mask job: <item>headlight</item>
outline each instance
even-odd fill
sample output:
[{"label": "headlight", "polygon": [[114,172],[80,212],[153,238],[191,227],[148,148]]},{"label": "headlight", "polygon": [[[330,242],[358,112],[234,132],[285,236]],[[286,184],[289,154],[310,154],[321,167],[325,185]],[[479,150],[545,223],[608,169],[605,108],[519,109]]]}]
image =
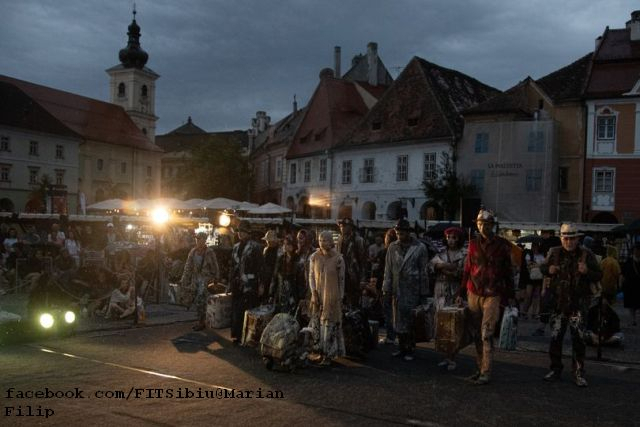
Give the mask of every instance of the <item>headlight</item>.
[{"label": "headlight", "polygon": [[39,322],[42,327],[46,329],[48,329],[52,327],[54,323],[54,319],[52,315],[49,313],[42,313],[39,319]]},{"label": "headlight", "polygon": [[72,311],[66,311],[64,315],[64,319],[67,324],[70,324],[76,321],[76,316],[74,312]]}]

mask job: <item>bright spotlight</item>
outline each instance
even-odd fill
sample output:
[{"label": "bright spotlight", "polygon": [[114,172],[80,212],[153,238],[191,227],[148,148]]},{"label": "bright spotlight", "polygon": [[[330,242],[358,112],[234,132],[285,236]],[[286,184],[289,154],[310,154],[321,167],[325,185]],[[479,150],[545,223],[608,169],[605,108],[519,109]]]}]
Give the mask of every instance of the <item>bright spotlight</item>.
[{"label": "bright spotlight", "polygon": [[231,217],[226,213],[224,213],[220,215],[219,220],[219,225],[223,227],[227,227],[229,226],[231,222]]},{"label": "bright spotlight", "polygon": [[53,325],[54,324],[54,320],[53,316],[49,313],[44,313],[39,317],[39,322],[42,327],[46,329],[50,329]]},{"label": "bright spotlight", "polygon": [[169,213],[163,208],[158,208],[152,211],[152,218],[153,222],[159,225],[162,225],[166,223],[169,219]]},{"label": "bright spotlight", "polygon": [[127,224],[126,228],[127,232],[128,230],[129,232],[133,230],[134,226],[131,224]]},{"label": "bright spotlight", "polygon": [[65,311],[64,318],[66,323],[70,324],[76,321],[76,316],[74,312],[72,311],[67,311],[66,313]]}]

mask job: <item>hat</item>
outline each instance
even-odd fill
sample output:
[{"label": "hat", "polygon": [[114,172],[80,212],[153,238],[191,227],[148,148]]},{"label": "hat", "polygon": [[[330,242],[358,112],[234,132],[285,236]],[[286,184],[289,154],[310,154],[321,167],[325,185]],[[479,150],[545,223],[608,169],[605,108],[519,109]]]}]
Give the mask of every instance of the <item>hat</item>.
[{"label": "hat", "polygon": [[408,220],[404,219],[399,219],[401,220],[398,220],[394,228],[397,230],[402,230],[407,231],[411,230],[411,226]]},{"label": "hat", "polygon": [[240,232],[245,232],[250,233],[251,231],[251,225],[248,220],[243,220],[241,221],[240,222],[238,228],[237,226],[237,231]]},{"label": "hat", "polygon": [[561,227],[560,232],[560,236],[563,237],[578,237],[583,235],[583,233],[579,233],[577,228],[575,224],[571,223],[564,223]]},{"label": "hat", "polygon": [[338,225],[349,225],[354,226],[354,222],[352,218],[348,217],[337,220],[339,221],[338,222]]},{"label": "hat", "polygon": [[110,228],[114,227],[114,224],[113,223],[109,223],[105,226]]},{"label": "hat", "polygon": [[450,227],[444,230],[444,235],[446,236],[452,234],[457,234],[459,238],[462,234],[463,236],[464,232],[461,228],[457,227]]},{"label": "hat", "polygon": [[477,216],[476,221],[477,222],[485,222],[494,223],[495,221],[495,217],[493,212],[489,210],[484,209],[480,209]]},{"label": "hat", "polygon": [[203,232],[198,232],[195,237],[197,238],[195,239],[205,239],[205,241],[208,237],[207,233]]},{"label": "hat", "polygon": [[275,230],[268,230],[264,236],[261,240],[263,240],[269,242],[278,241],[278,239],[277,234]]}]

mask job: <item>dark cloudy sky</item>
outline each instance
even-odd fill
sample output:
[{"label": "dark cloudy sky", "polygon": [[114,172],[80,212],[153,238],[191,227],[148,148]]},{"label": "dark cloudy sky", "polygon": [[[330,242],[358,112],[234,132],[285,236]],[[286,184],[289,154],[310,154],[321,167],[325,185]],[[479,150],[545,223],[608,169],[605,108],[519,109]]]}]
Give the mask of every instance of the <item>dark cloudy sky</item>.
[{"label": "dark cloudy sky", "polygon": [[[257,110],[265,110],[275,122],[290,112],[294,93],[302,107],[309,100],[317,83],[319,70],[333,66],[333,46],[342,46],[342,72],[346,71],[353,55],[365,52],[368,41],[377,41],[381,58],[394,78],[414,55],[465,73],[503,91],[528,76],[538,78],[574,61],[593,49],[595,39],[606,27],[623,28],[633,9],[640,9],[640,2],[622,0],[359,0],[137,0],[137,21],[142,31],[141,44],[150,56],[147,66],[162,76],[157,82],[156,113],[159,117],[157,134],[165,133],[183,124],[190,114],[196,124],[208,131],[246,129]],[[118,51],[126,45],[133,0],[0,0],[0,73],[101,100],[108,100],[108,76],[104,70],[119,63]]]}]

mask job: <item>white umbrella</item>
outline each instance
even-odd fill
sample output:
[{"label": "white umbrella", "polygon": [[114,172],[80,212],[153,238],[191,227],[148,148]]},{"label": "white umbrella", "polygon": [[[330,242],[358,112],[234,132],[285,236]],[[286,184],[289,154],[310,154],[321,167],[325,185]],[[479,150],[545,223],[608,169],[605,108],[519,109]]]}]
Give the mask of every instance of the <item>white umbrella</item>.
[{"label": "white umbrella", "polygon": [[194,209],[193,204],[174,198],[161,198],[155,199],[150,201],[150,203],[158,207],[163,207],[169,209]]},{"label": "white umbrella", "polygon": [[244,202],[239,202],[232,208],[239,210],[249,210],[254,209],[259,207],[259,205],[254,203],[243,201]]},{"label": "white umbrella", "polygon": [[250,214],[260,215],[279,214],[283,214],[290,213],[292,210],[273,203],[267,203],[265,204],[253,209],[251,209],[247,212]]},{"label": "white umbrella", "polygon": [[109,200],[104,200],[100,202],[95,203],[86,207],[88,208],[86,209],[104,210],[123,209],[125,201],[121,199],[107,199]]},{"label": "white umbrella", "polygon": [[219,197],[221,198],[216,198],[204,201],[199,205],[203,208],[211,209],[215,210],[234,209],[234,207],[241,203],[237,201],[231,199],[225,198]]}]

